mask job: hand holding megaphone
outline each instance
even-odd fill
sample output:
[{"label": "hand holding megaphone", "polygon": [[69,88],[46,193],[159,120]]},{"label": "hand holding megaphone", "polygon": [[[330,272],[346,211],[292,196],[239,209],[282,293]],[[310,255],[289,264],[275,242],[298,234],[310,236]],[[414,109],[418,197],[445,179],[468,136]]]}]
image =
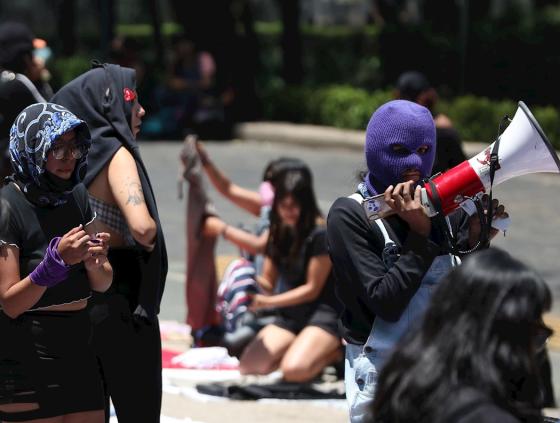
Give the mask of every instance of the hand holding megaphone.
[{"label": "hand holding megaphone", "polygon": [[[419,185],[414,188],[415,183],[411,181],[400,183],[393,187],[391,184],[382,195],[383,204],[389,206],[386,215],[397,213],[404,221],[407,222],[411,230],[423,236],[428,236],[431,229],[431,221],[427,211],[428,210],[422,202],[422,193],[424,189]],[[504,205],[501,205],[498,199],[493,199],[492,202],[493,217],[492,222],[492,229],[488,235],[491,239],[500,231],[505,231],[509,225],[510,220],[509,215],[506,211]],[[472,207],[467,200],[463,207],[470,216],[469,223],[469,245],[474,246],[479,238],[481,229],[481,225],[477,210],[473,200],[471,199]],[[489,196],[481,193],[475,201],[479,201],[485,213],[487,213]]]},{"label": "hand holding megaphone", "polygon": [[[506,130],[500,135],[497,141],[472,158],[443,173],[434,176],[420,188],[421,203],[426,209],[428,216],[432,217],[439,214],[445,216],[461,206],[466,209],[484,193],[489,192],[492,187],[515,177],[535,173],[560,173],[560,160],[541,127],[525,104],[520,101],[518,109]],[[395,213],[394,209],[387,204],[384,193],[376,196],[365,199],[363,203],[368,218],[373,220]],[[507,219],[496,224],[502,229]],[[492,162],[494,152],[496,160]]]},{"label": "hand holding megaphone", "polygon": [[409,182],[400,183],[395,186],[390,185],[383,194],[383,199],[386,205],[394,212],[400,216],[403,220],[407,222],[411,230],[423,236],[428,236],[431,230],[431,221],[421,201],[421,186],[414,187],[414,181],[407,181]]},{"label": "hand holding megaphone", "polygon": [[[511,221],[508,213],[506,213],[502,206],[499,205],[499,201],[497,199],[493,199],[493,207],[494,215],[492,221],[492,228],[495,229],[494,236],[498,231],[505,232],[509,228]],[[488,208],[488,194],[478,193],[474,199],[468,199],[460,204],[460,207],[471,217],[477,213],[477,209],[474,201],[480,201],[486,211]]]},{"label": "hand holding megaphone", "polygon": [[[509,227],[510,218],[508,213],[507,213],[504,205],[500,203],[498,199],[494,198],[492,201],[492,209],[493,213],[492,220],[492,227],[488,235],[489,239],[490,240],[496,236],[500,230],[504,232]],[[481,221],[478,215],[474,212],[469,219],[469,243],[470,247],[474,247],[480,238],[481,228]],[[488,203],[489,197],[486,193],[479,197],[479,200],[486,214],[487,213],[489,204]]]},{"label": "hand holding megaphone", "polygon": [[[422,234],[426,233],[425,227],[426,221],[438,214],[428,196],[427,189],[423,186],[416,186],[415,190],[409,189],[404,189],[404,186],[409,184],[413,187],[415,183],[409,182],[397,184],[394,188],[391,184],[384,193],[370,197],[363,200],[363,206],[369,219],[373,220],[386,217],[395,214],[399,214],[401,218],[407,222],[413,231]],[[481,192],[472,197],[466,198],[458,204],[471,217],[477,213],[476,201],[482,202],[482,207],[487,208],[487,203],[488,195]],[[502,212],[498,213],[494,212],[493,215],[492,226],[496,231],[493,235],[499,231],[505,232],[509,227],[511,220],[508,214]],[[499,200],[494,199],[494,204]]]}]

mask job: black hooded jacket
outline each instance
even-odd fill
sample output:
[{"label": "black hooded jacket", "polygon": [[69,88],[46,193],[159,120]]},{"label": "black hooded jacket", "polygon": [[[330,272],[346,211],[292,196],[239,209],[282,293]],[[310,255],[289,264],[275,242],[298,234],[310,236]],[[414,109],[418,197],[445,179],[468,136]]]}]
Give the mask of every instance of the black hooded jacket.
[{"label": "black hooded jacket", "polygon": [[123,146],[129,151],[135,160],[147,206],[150,214],[157,224],[157,232],[154,250],[150,252],[143,251],[142,258],[140,263],[142,276],[136,307],[134,314],[151,320],[158,314],[168,268],[166,247],[160,222],[153,189],[140,153],[138,144],[133,135],[130,126],[130,121],[132,110],[132,102],[124,101],[124,89],[136,90],[135,70],[111,64],[102,64],[94,62],[92,69],[73,80],[59,90],[51,100],[67,108],[88,124],[91,134],[92,143],[88,158],[88,171],[84,181],[86,187],[90,184],[112,158],[119,148]]}]

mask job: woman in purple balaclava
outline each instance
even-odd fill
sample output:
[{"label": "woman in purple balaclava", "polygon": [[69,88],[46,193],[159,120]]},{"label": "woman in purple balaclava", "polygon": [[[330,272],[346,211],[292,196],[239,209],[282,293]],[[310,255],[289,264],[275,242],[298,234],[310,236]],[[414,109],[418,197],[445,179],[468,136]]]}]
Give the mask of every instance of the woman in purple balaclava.
[{"label": "woman in purple balaclava", "polygon": [[368,125],[366,135],[365,153],[367,165],[369,171],[364,181],[370,195],[381,194],[391,185],[410,180],[417,182],[422,179],[430,176],[435,155],[435,127],[429,110],[412,102],[404,101],[392,101],[381,107],[373,115]]},{"label": "woman in purple balaclava", "polygon": [[[378,373],[393,346],[409,329],[412,324],[420,320],[429,300],[431,292],[439,280],[459,259],[446,252],[445,236],[437,226],[433,226],[420,201],[421,180],[430,176],[435,154],[435,129],[432,116],[428,109],[415,103],[403,100],[395,100],[382,105],[371,117],[366,132],[365,155],[368,171],[352,196],[337,199],[328,214],[327,233],[330,253],[336,278],[337,295],[344,305],[339,324],[347,344],[345,366],[346,395],[350,406],[350,419],[352,423],[369,421]],[[477,237],[475,226],[471,232],[469,218],[462,210],[447,217],[448,228],[455,234],[460,250],[466,250]],[[383,219],[369,220],[364,207],[368,204],[363,199],[384,193],[384,200],[395,213]],[[505,213],[501,205],[498,213]]]}]

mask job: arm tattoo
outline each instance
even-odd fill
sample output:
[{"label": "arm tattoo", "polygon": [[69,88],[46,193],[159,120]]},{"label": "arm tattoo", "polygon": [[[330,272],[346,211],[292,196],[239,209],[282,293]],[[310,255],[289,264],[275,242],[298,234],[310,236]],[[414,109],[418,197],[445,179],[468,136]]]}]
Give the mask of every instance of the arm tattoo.
[{"label": "arm tattoo", "polygon": [[142,189],[140,184],[136,182],[132,182],[128,184],[128,198],[126,204],[139,205],[143,203],[144,203],[144,198]]}]

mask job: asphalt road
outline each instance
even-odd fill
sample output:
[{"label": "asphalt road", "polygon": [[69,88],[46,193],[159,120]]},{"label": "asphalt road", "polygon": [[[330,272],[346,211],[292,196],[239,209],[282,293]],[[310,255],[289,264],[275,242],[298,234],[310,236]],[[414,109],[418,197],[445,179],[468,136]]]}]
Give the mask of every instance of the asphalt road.
[{"label": "asphalt road", "polygon": [[[558,257],[560,226],[559,202],[560,176],[539,174],[516,178],[496,187],[494,193],[507,207],[513,221],[505,237],[499,235],[493,242],[538,269],[550,286],[557,299],[554,303],[553,313],[560,318],[560,261]],[[264,166],[269,160],[282,156],[298,157],[307,162],[313,171],[316,193],[323,213],[328,213],[329,207],[337,197],[347,195],[354,190],[357,172],[366,167],[361,152],[336,148],[316,148],[248,141],[234,142],[207,143],[206,147],[215,163],[238,184],[254,189],[258,187]],[[154,186],[169,253],[170,267],[160,315],[161,319],[184,321],[186,316],[184,279],[186,247],[185,242],[185,200],[177,200],[178,153],[181,147],[180,142],[144,142],[140,147]],[[222,421],[266,421],[270,423],[317,421],[328,423],[341,423],[347,421],[346,409],[313,406],[296,403],[280,406],[242,402],[206,402],[179,395],[164,393],[163,413],[168,416],[191,421],[208,423]],[[256,219],[228,203],[210,187],[210,191],[221,216],[232,224],[243,223],[247,225],[256,224]],[[560,392],[560,350],[553,347],[550,351],[556,397]],[[220,239],[217,250],[218,255],[237,255],[236,248]],[[179,386],[192,386],[187,381]]]},{"label": "asphalt road", "polygon": [[[555,314],[560,315],[560,262],[559,258],[560,215],[559,210],[560,176],[548,174],[534,174],[515,178],[495,187],[494,196],[505,204],[512,218],[512,224],[505,237],[498,234],[493,244],[508,250],[514,255],[536,268],[550,285],[556,298],[553,310]],[[361,152],[337,148],[316,148],[248,141],[208,142],[206,146],[212,159],[236,184],[257,190],[266,162],[281,156],[299,157],[308,163],[313,172],[316,194],[323,213],[327,214],[330,206],[337,197],[347,195],[353,191],[357,172],[366,167]],[[178,142],[144,142],[140,147],[155,190],[169,254],[170,270],[162,305],[161,318],[183,321],[186,313],[184,297],[185,241],[185,200],[177,200],[177,182],[178,154],[182,144]],[[209,186],[210,191],[221,216],[230,223],[256,224],[256,219],[227,202]],[[219,255],[237,255],[236,248],[220,239],[217,250]]]}]

